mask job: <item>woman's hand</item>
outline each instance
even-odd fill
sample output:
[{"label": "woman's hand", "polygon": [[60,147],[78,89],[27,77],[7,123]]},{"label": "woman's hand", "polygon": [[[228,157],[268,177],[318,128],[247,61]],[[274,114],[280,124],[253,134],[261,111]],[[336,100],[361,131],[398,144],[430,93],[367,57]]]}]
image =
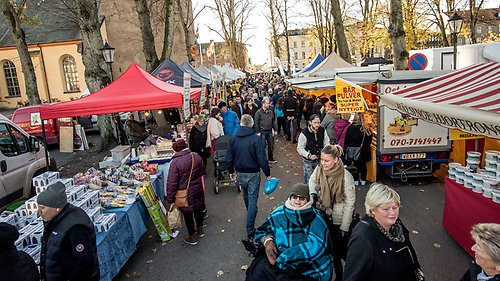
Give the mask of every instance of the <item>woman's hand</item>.
[{"label": "woman's hand", "polygon": [[278,255],[277,249],[273,240],[270,240],[265,243],[265,249],[266,255],[271,265],[275,265],[276,263],[277,253]]}]

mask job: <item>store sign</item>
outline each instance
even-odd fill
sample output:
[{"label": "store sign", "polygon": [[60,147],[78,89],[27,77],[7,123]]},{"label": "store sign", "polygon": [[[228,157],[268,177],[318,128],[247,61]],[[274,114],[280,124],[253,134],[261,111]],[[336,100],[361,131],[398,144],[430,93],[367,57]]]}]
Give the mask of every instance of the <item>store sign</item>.
[{"label": "store sign", "polygon": [[452,129],[450,132],[450,136],[451,140],[458,140],[475,139],[479,139],[484,138],[484,136],[478,135],[461,131],[456,129]]},{"label": "store sign", "polygon": [[340,115],[341,113],[360,112],[364,112],[364,105],[362,93],[361,89],[343,81],[342,79],[336,78],[336,91],[337,111]]},{"label": "store sign", "polygon": [[191,78],[191,74],[189,73],[184,73],[183,80],[183,102],[184,116],[184,120],[187,121],[190,117],[190,98]]}]

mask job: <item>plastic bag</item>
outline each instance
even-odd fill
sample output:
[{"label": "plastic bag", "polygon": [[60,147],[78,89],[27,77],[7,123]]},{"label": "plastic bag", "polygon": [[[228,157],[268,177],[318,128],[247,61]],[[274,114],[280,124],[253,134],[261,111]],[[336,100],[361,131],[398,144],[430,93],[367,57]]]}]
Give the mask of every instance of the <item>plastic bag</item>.
[{"label": "plastic bag", "polygon": [[264,191],[265,194],[268,195],[270,194],[277,188],[279,181],[277,178],[273,177],[269,179],[268,179],[265,184]]},{"label": "plastic bag", "polygon": [[182,222],[181,217],[182,216],[181,212],[178,207],[175,206],[175,204],[170,204],[169,210],[168,211],[167,218],[170,229],[177,229],[181,227],[182,226]]}]

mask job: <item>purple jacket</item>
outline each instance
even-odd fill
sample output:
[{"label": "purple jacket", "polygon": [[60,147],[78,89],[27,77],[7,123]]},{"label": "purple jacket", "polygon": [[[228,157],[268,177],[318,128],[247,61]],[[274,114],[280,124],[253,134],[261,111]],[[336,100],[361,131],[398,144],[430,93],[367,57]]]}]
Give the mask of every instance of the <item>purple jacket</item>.
[{"label": "purple jacket", "polygon": [[167,189],[166,196],[169,203],[175,203],[175,194],[177,190],[181,190],[187,188],[191,167],[192,160],[191,153],[194,155],[194,164],[188,194],[188,198],[189,206],[185,208],[180,208],[182,212],[193,212],[205,206],[204,202],[205,202],[204,192],[202,184],[202,177],[205,173],[205,168],[201,158],[197,153],[193,153],[188,149],[186,149],[175,153],[171,162],[170,165],[167,181]]},{"label": "purple jacket", "polygon": [[344,146],[345,137],[347,132],[347,128],[350,124],[349,121],[343,119],[339,119],[335,124],[335,130],[337,138],[337,144],[339,144],[342,148],[346,148]]}]

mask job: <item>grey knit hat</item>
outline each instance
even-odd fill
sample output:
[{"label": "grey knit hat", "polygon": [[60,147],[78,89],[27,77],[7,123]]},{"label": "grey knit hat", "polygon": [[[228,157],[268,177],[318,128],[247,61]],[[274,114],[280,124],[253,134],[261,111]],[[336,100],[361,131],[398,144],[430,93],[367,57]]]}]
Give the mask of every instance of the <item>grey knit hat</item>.
[{"label": "grey knit hat", "polygon": [[296,195],[300,196],[305,197],[307,201],[311,201],[310,200],[309,188],[308,185],[301,183],[297,183],[292,186],[292,187],[290,195]]},{"label": "grey knit hat", "polygon": [[67,196],[65,190],[66,188],[64,184],[58,181],[52,184],[51,184],[43,191],[38,195],[37,199],[37,203],[48,207],[57,208],[62,208],[66,205],[67,201]]}]

